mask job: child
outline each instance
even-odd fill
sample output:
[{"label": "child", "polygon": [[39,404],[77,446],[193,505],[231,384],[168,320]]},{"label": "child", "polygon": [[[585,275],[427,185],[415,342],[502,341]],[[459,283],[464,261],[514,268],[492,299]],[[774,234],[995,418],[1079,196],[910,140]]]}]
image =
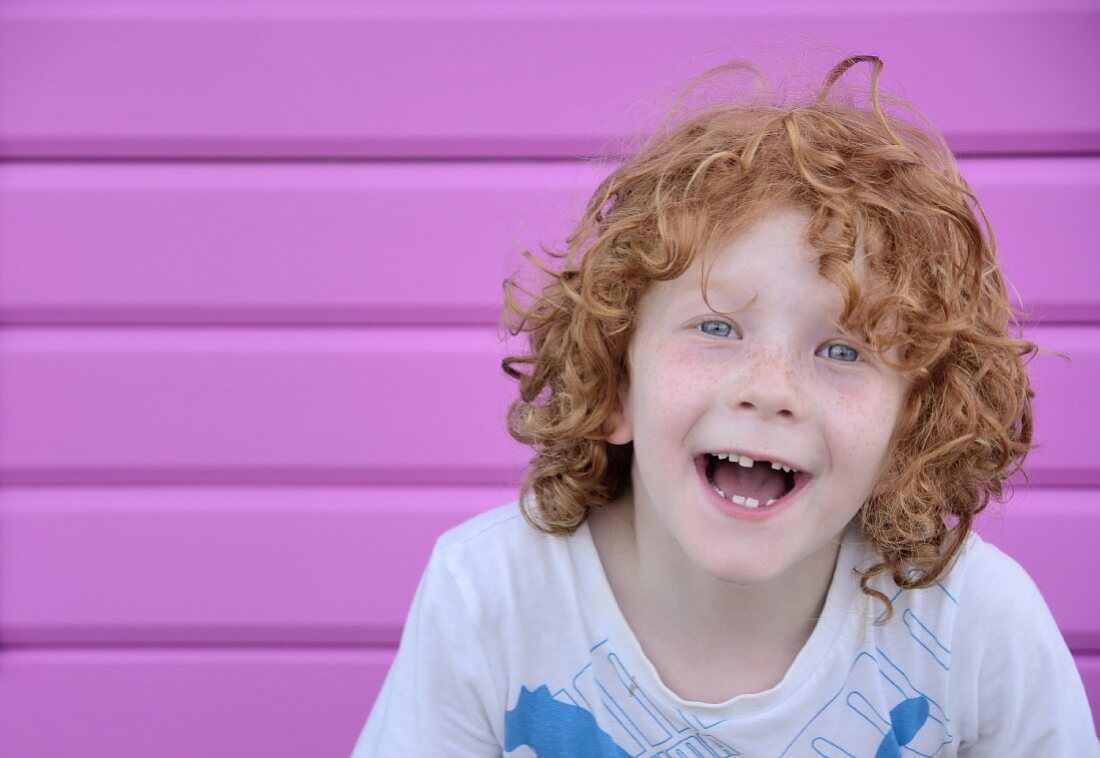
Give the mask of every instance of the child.
[{"label": "child", "polygon": [[[440,537],[415,596],[396,657],[353,756],[431,756],[1100,756],[1100,747],[1075,663],[1034,583],[1014,561],[970,531],[973,519],[1026,457],[1032,438],[1031,390],[1021,357],[1039,349],[1006,333],[1010,309],[983,212],[943,142],[881,109],[878,92],[879,58],[858,55],[835,66],[816,100],[793,109],[763,103],[710,108],[647,143],[595,190],[559,271],[526,308],[505,283],[512,333],[529,332],[531,353],[504,361],[521,390],[508,418],[511,435],[537,450],[517,502],[484,513]],[[870,110],[830,93],[843,71],[862,61],[872,63]]]}]

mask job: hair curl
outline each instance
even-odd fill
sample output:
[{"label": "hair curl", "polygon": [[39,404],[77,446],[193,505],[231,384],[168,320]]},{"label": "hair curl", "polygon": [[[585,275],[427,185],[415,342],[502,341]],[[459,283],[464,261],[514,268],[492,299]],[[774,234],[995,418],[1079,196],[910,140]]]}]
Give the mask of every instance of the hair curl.
[{"label": "hair curl", "polygon": [[[889,598],[869,582],[887,571],[899,588],[931,586],[952,565],[977,515],[1021,466],[1032,445],[1032,392],[1023,359],[1040,348],[1007,332],[1008,321],[1018,330],[996,259],[994,235],[982,207],[939,132],[884,112],[878,87],[881,59],[856,55],[835,65],[815,99],[792,108],[778,106],[759,94],[755,103],[713,106],[666,130],[659,127],[634,155],[605,178],[592,195],[564,253],[542,250],[563,263],[556,271],[525,250],[523,256],[549,279],[537,296],[510,279],[504,281],[504,323],[511,334],[529,333],[529,353],[506,357],[502,370],[519,381],[520,398],[508,410],[510,436],[536,450],[519,493],[524,516],[532,526],[555,535],[571,533],[593,508],[612,502],[629,484],[633,445],[608,444],[606,430],[630,375],[628,351],[640,299],[650,283],[680,277],[699,252],[718,249],[779,205],[806,208],[811,215],[806,238],[820,252],[819,273],[841,289],[845,304],[837,326],[863,337],[878,356],[900,343],[902,362],[883,361],[909,379],[910,389],[889,444],[873,494],[860,507],[861,527],[882,560],[859,575],[862,591],[886,603],[886,621],[893,611]],[[870,109],[836,93],[840,75],[861,61],[872,64]],[[762,77],[753,65],[735,61],[700,74],[687,88],[721,71],[744,68]],[[852,264],[859,243],[869,274],[862,283]],[[888,98],[922,120],[905,101]],[[532,492],[538,519],[526,509]],[[522,305],[517,290],[531,299]]]}]

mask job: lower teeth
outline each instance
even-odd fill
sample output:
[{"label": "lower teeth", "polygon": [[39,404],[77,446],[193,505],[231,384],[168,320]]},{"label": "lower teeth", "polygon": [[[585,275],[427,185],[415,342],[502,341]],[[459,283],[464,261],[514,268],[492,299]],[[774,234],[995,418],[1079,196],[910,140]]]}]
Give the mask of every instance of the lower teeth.
[{"label": "lower teeth", "polygon": [[760,507],[767,507],[778,501],[779,498],[774,498],[768,501],[761,506],[758,500],[752,498],[748,498],[738,495],[728,495],[716,484],[712,482],[712,487],[724,498],[736,504],[742,505],[748,508],[754,509]]}]

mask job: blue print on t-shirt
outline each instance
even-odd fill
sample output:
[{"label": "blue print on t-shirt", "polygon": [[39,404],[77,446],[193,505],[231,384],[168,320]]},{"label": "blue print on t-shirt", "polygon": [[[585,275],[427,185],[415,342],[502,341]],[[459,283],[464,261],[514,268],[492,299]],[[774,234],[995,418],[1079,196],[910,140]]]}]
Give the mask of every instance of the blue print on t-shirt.
[{"label": "blue print on t-shirt", "polygon": [[917,734],[929,717],[929,701],[923,695],[902,701],[889,712],[891,727],[885,736],[876,753],[876,758],[900,758],[901,754],[900,747],[908,744]]},{"label": "blue print on t-shirt", "polygon": [[529,747],[541,758],[629,758],[629,754],[613,742],[610,736],[600,729],[591,713],[584,708],[555,700],[545,684],[532,691],[522,687],[515,707],[505,713],[505,751],[513,751],[523,744]]}]

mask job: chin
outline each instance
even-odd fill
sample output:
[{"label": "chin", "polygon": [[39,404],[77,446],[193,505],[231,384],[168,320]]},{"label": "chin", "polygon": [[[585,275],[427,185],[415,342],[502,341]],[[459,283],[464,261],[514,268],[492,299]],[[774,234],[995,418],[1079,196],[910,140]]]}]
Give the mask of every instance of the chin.
[{"label": "chin", "polygon": [[745,587],[761,586],[778,581],[791,566],[765,561],[757,561],[748,556],[741,558],[732,558],[728,555],[714,556],[697,563],[707,574],[720,581],[730,584]]}]

